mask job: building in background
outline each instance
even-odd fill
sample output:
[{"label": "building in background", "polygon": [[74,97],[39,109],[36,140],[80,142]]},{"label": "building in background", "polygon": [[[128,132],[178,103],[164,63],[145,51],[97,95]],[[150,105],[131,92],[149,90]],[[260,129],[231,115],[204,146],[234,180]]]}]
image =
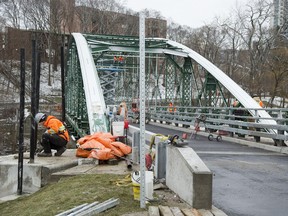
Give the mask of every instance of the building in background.
[{"label": "building in background", "polygon": [[[40,49],[42,54],[42,61],[48,62],[52,63],[54,68],[56,68],[60,61],[60,46],[68,46],[69,37],[72,32],[77,32],[91,34],[121,35],[138,36],[139,32],[139,18],[137,14],[136,15],[114,12],[83,6],[75,6],[75,0],[51,0],[50,5],[50,15],[51,23],[49,31],[37,31],[32,29],[26,30],[16,28],[6,27],[5,33],[1,34],[2,42],[3,42],[0,56],[4,59],[19,59],[19,48],[25,48],[27,57],[26,60],[31,60],[31,43],[32,39],[37,40],[38,49]],[[162,19],[150,18],[145,19],[146,27],[145,32],[147,37],[166,38],[167,28],[167,21]],[[50,55],[52,59],[48,59]]]},{"label": "building in background", "polygon": [[287,29],[288,23],[287,25],[288,17],[288,0],[273,0],[273,13],[272,26],[275,28],[280,29],[278,28],[283,28],[283,33],[287,34],[288,32],[288,27]]},{"label": "building in background", "polygon": [[[55,28],[61,29],[61,32],[65,34],[69,34],[73,32],[77,32],[95,34],[125,35],[132,36],[137,36],[139,31],[139,18],[138,13],[134,15],[106,10],[91,7],[82,5],[76,5],[74,0],[52,0],[50,4],[50,9],[52,24]],[[166,38],[167,30],[167,21],[163,19],[153,18],[147,17],[145,22],[146,26],[145,32],[147,37],[157,37]]]}]

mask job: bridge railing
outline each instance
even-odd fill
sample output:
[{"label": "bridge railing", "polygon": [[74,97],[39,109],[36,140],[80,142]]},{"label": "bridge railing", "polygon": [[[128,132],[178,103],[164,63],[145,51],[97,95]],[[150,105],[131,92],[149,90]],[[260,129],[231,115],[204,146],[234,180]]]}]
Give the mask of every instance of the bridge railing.
[{"label": "bridge railing", "polygon": [[[265,137],[273,139],[277,145],[283,145],[288,139],[288,108],[269,108],[257,109],[225,107],[173,107],[173,108],[165,106],[159,106],[157,107],[151,107],[147,112],[151,121],[166,124],[174,124],[175,126],[190,127],[195,127],[196,120],[201,114],[205,114],[206,120],[204,121],[200,121],[199,126],[204,127],[207,132],[227,132],[229,136],[237,135],[242,137],[246,135],[253,136],[258,143],[261,137]],[[261,117],[256,113],[260,110],[266,110],[271,116],[271,118],[265,118]],[[275,124],[271,124],[263,123],[263,120],[271,120],[275,121]],[[255,117],[250,114],[251,111],[255,112]]]}]

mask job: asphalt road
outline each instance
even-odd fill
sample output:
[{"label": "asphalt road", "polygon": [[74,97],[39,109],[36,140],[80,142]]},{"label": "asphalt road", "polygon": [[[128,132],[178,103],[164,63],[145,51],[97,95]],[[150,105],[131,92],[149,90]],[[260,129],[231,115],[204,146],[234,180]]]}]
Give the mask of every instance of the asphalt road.
[{"label": "asphalt road", "polygon": [[[209,141],[207,137],[197,135],[195,139],[189,141],[189,146],[195,150],[204,162],[213,173],[213,205],[225,212],[227,215],[236,216],[288,216],[288,155],[263,150],[225,141],[218,142],[215,140]],[[150,124],[146,124],[146,130],[156,133],[160,133],[166,135],[172,135],[176,134],[181,137],[183,132],[172,129],[163,128]]]}]

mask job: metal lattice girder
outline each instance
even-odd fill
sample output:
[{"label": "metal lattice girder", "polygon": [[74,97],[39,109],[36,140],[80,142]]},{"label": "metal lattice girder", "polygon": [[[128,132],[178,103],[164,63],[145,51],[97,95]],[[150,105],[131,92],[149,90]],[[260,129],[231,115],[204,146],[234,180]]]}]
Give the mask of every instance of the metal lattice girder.
[{"label": "metal lattice girder", "polygon": [[192,76],[193,70],[191,60],[192,59],[186,58],[185,57],[184,61],[182,77],[182,84],[181,82],[182,90],[181,106],[191,106],[192,104]]},{"label": "metal lattice girder", "polygon": [[83,136],[88,133],[89,129],[88,118],[85,98],[85,94],[83,88],[83,82],[76,48],[75,43],[70,46],[69,53],[69,58],[67,62],[67,71],[68,71],[65,82],[66,88],[65,87],[66,95],[66,118],[67,122],[71,129],[70,130],[74,136],[79,137]]},{"label": "metal lattice girder", "polygon": [[167,103],[174,101],[175,85],[175,75],[176,69],[174,63],[167,58],[166,62],[165,79],[165,94],[166,102],[169,102]]},{"label": "metal lattice girder", "polygon": [[[115,86],[115,102],[117,103],[123,100],[127,101],[131,101],[136,98],[139,98],[138,81],[139,83],[139,37],[130,36],[108,35],[84,35],[91,50],[97,69],[106,67],[110,68],[112,66],[123,69],[124,71],[118,78],[117,84]],[[154,74],[156,70],[155,65],[159,57],[156,57],[156,54],[161,54],[163,59],[165,59],[164,55],[165,53],[171,55],[178,54],[183,56],[181,50],[167,44],[165,39],[162,40],[150,38],[145,39],[146,60],[146,71],[145,78],[148,85],[153,85],[151,78]],[[125,59],[124,64],[120,65],[121,66],[115,65],[113,58],[119,56],[123,56]],[[147,88],[145,93],[147,98],[153,97],[153,94],[149,88]],[[173,99],[175,90],[172,90],[170,98]],[[105,87],[107,84],[100,83]],[[105,91],[103,87],[101,88]]]},{"label": "metal lattice girder", "polygon": [[203,85],[201,91],[198,96],[200,100],[204,99],[204,104],[201,105],[207,106],[211,106],[211,104],[214,104],[215,100],[216,87],[217,87],[215,78],[210,74],[206,71],[205,74],[205,80]]},{"label": "metal lattice girder", "polygon": [[200,98],[198,99],[202,99],[203,96],[204,104],[201,105],[208,106],[216,106],[220,104],[218,103],[220,98],[223,99],[223,103],[227,106],[227,102],[222,91],[221,85],[219,83],[210,73],[206,72],[205,75],[205,81],[201,91],[198,97]]},{"label": "metal lattice girder", "polygon": [[119,73],[121,73],[124,71],[121,69],[109,68],[105,68],[103,69],[99,68],[97,69],[100,80],[100,82],[103,92],[103,94],[105,101],[106,104],[115,104],[115,87],[117,82],[118,76],[119,78]]}]

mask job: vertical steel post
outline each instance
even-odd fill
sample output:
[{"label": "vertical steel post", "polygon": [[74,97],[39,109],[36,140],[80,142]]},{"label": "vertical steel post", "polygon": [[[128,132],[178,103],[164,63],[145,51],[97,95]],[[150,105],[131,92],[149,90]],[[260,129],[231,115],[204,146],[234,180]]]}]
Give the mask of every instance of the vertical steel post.
[{"label": "vertical steel post", "polygon": [[61,50],[61,81],[62,97],[62,120],[64,123],[65,119],[65,82],[64,78],[65,80],[64,65],[64,48],[62,45]]},{"label": "vertical steel post", "polygon": [[36,133],[35,126],[36,128],[36,123],[34,119],[34,118],[36,114],[36,107],[35,102],[36,96],[35,92],[36,88],[36,82],[35,84],[36,78],[35,80],[36,74],[36,41],[34,40],[32,40],[32,62],[31,81],[31,124],[30,143],[30,163],[34,163],[34,157],[36,146],[36,142],[35,138],[37,134]]},{"label": "vertical steel post", "polygon": [[[37,54],[37,62],[35,78],[35,113],[38,113],[39,109],[39,103],[40,87],[40,82],[41,66],[41,52],[38,51]],[[37,140],[37,134],[38,126],[36,123],[35,128],[36,133],[35,136],[35,140]]]},{"label": "vertical steel post", "polygon": [[140,45],[139,43],[140,59],[140,80],[139,78],[140,93],[139,97],[140,101],[140,171],[141,175],[140,186],[140,206],[141,208],[145,208],[145,201],[146,203],[145,194],[145,142],[145,17],[144,12],[140,12],[139,23],[139,39]]},{"label": "vertical steel post", "polygon": [[18,163],[18,179],[17,194],[20,195],[22,194],[23,174],[23,158],[24,138],[24,117],[25,97],[25,49],[21,48],[20,51],[20,81],[21,85],[20,92],[20,113],[19,132],[19,144]]}]

